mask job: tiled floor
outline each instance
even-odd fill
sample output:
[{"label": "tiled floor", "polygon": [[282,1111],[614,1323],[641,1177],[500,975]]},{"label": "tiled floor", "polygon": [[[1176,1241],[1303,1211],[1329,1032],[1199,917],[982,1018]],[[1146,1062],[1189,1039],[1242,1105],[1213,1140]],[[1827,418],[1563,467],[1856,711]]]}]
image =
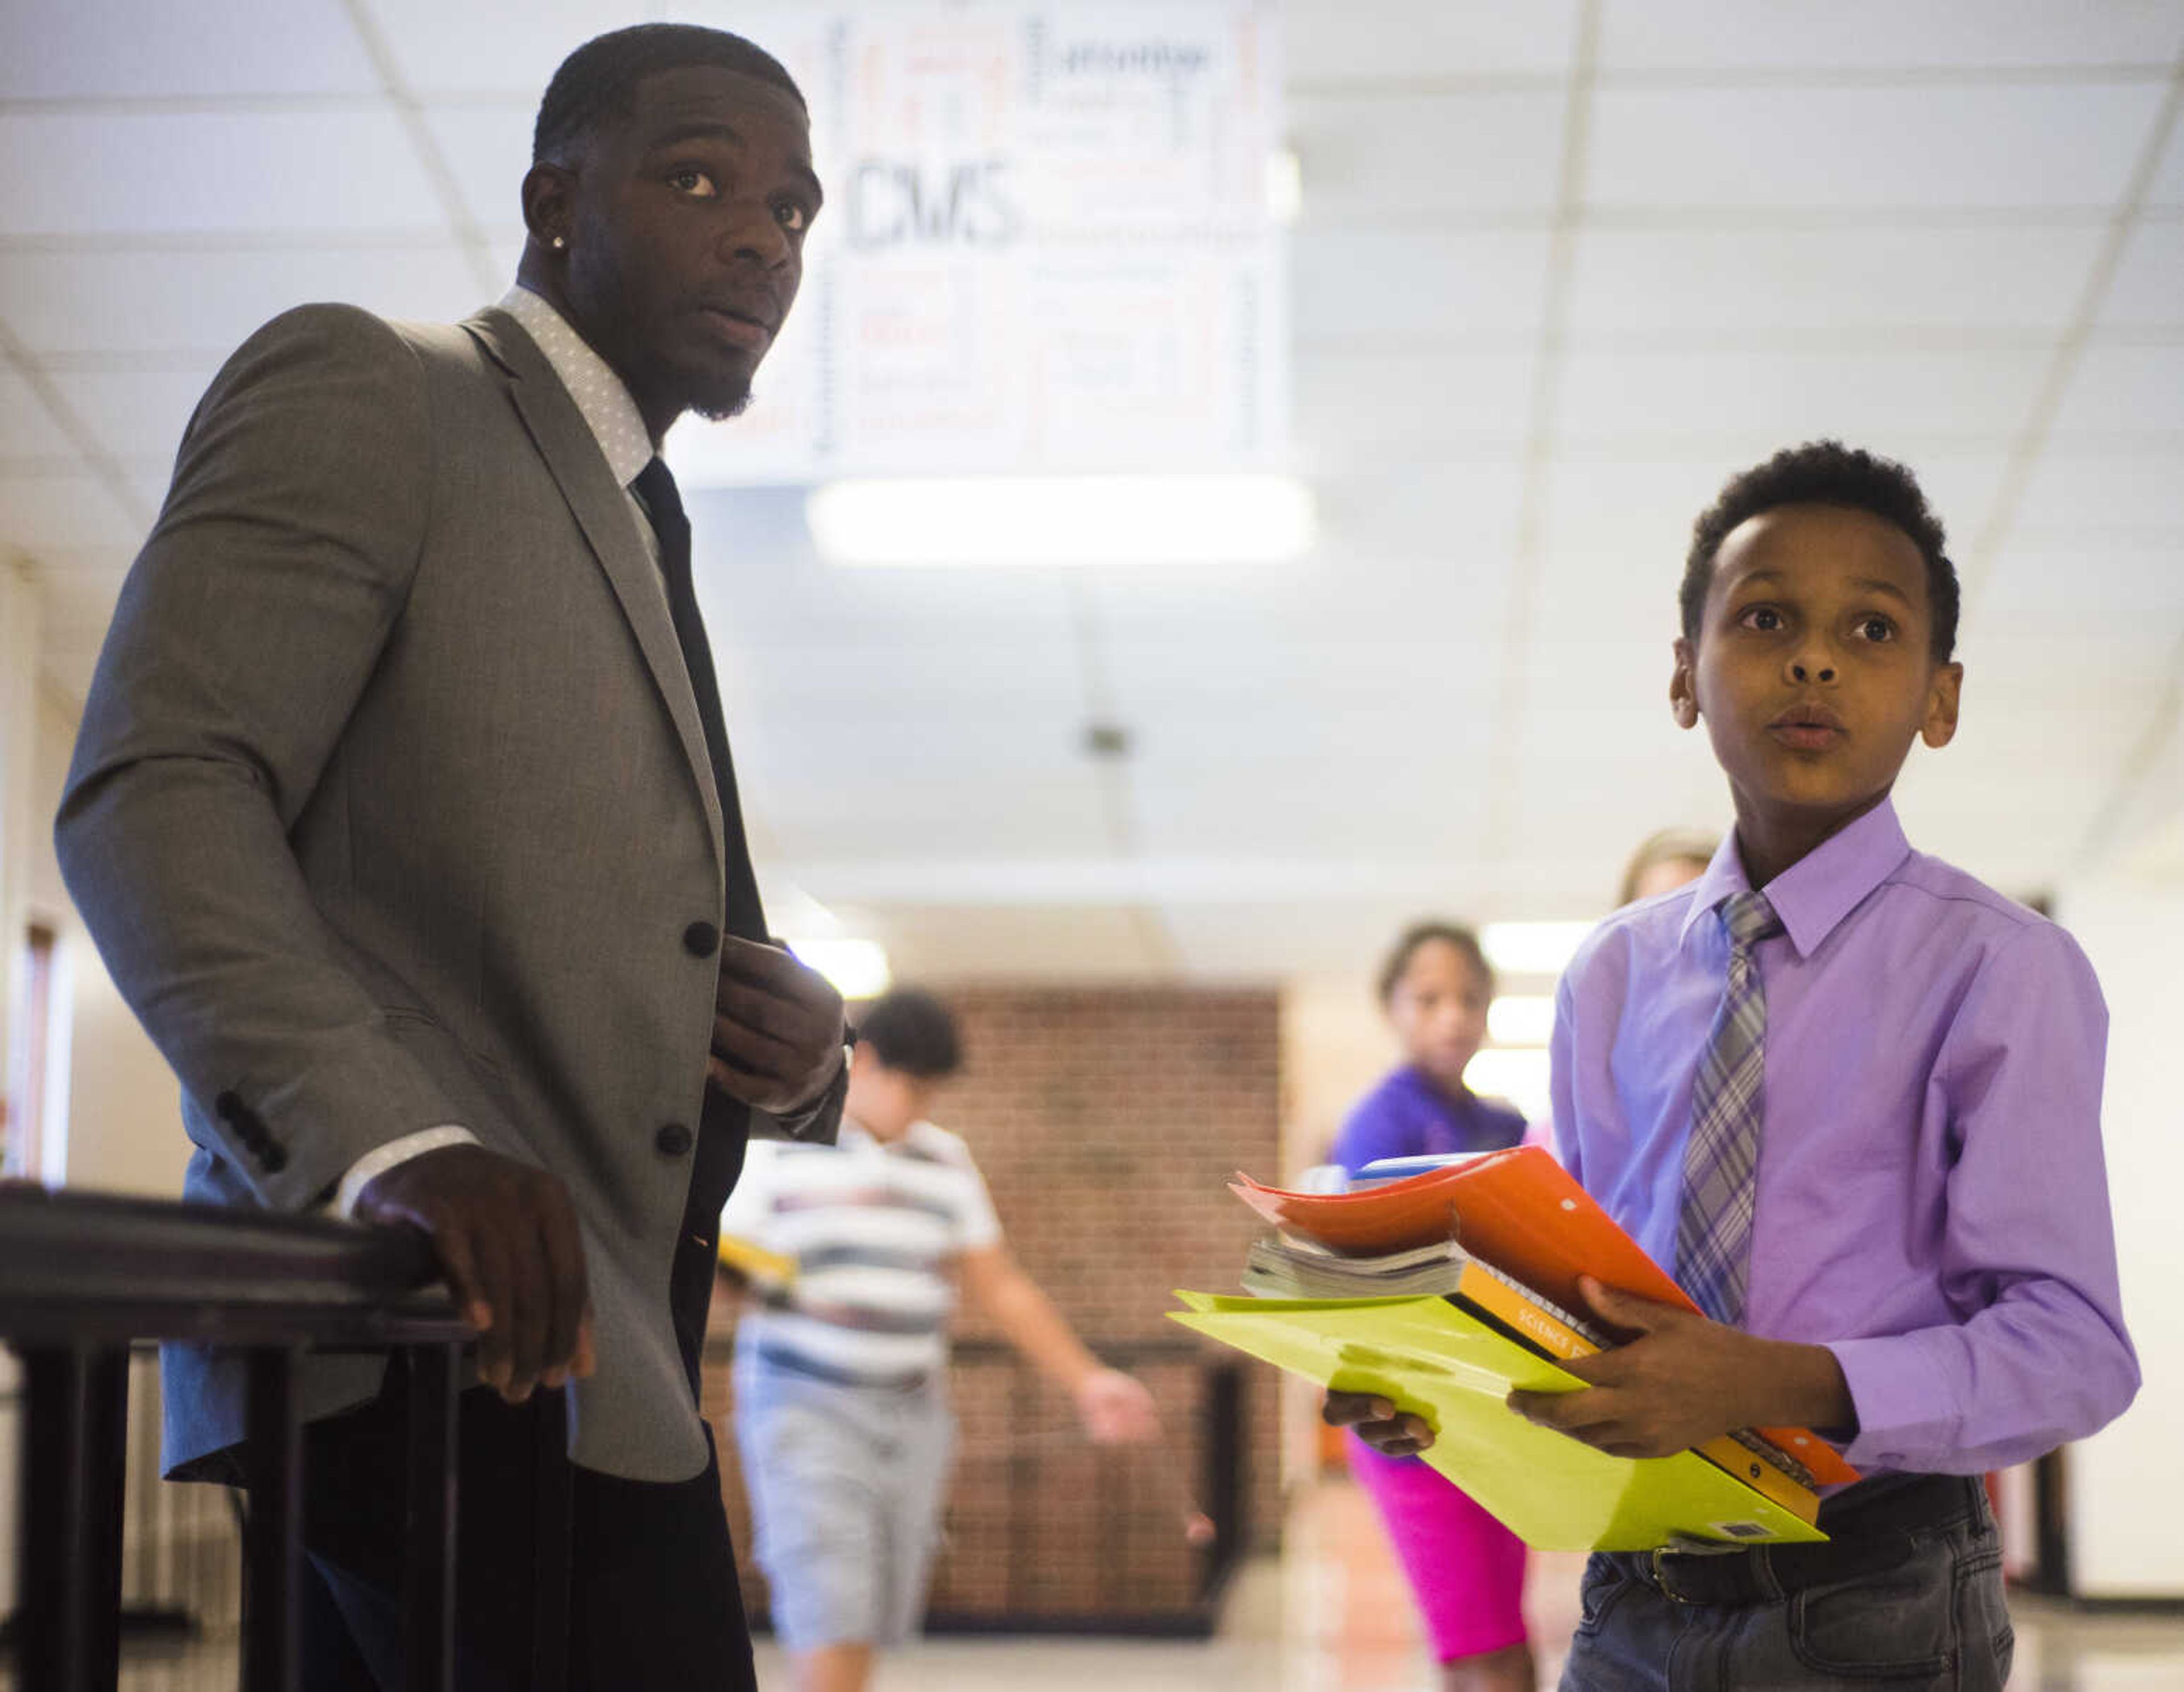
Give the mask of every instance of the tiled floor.
[{"label": "tiled floor", "polygon": [[[932,1639],[883,1663],[874,1692],[1430,1692],[1435,1680],[1397,1573],[1366,1502],[1346,1482],[1328,1482],[1302,1498],[1290,1522],[1285,1556],[1251,1564],[1234,1584],[1218,1636],[1206,1643],[1057,1639]],[[2017,1692],[2176,1692],[2184,1688],[2184,1622],[2172,1617],[2088,1617],[2022,1598],[2013,1602],[2020,1638],[2012,1687]],[[122,1675],[123,1692],[233,1692],[237,1682],[233,1646],[206,1642],[181,1651],[134,1652]],[[1528,1592],[1528,1613],[1540,1650],[1543,1684],[1552,1687],[1574,1617],[1578,1556],[1535,1557]],[[758,1656],[761,1687],[785,1692],[788,1684],[778,1651],[762,1640]],[[0,1689],[16,1684],[0,1668]]]}]

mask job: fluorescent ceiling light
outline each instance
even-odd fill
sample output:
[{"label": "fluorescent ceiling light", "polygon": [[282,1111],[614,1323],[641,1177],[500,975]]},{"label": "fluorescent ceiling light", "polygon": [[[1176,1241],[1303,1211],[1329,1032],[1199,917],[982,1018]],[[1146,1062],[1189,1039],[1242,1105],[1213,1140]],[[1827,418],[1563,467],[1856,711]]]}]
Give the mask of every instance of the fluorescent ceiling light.
[{"label": "fluorescent ceiling light", "polygon": [[1495,969],[1513,974],[1559,976],[1579,946],[1596,925],[1590,921],[1521,921],[1487,923],[1480,931],[1481,945]]},{"label": "fluorescent ceiling light", "polygon": [[1489,1005],[1488,1032],[1497,1047],[1542,1047],[1549,1044],[1556,1003],[1552,996],[1516,994],[1496,996]]},{"label": "fluorescent ceiling light", "polygon": [[1267,159],[1264,182],[1267,214],[1279,225],[1293,225],[1301,213],[1303,188],[1300,156],[1294,148],[1284,147],[1271,152]]},{"label": "fluorescent ceiling light", "polygon": [[800,960],[823,975],[846,999],[872,999],[885,991],[892,979],[888,957],[880,943],[866,938],[834,937],[831,938],[790,938],[786,943]]},{"label": "fluorescent ceiling light", "polygon": [[831,562],[853,565],[1090,565],[1264,563],[1294,559],[1311,548],[1317,529],[1312,489],[1292,477],[1261,474],[1181,476],[940,477],[848,480],[817,487],[807,499],[807,517],[818,551]]}]

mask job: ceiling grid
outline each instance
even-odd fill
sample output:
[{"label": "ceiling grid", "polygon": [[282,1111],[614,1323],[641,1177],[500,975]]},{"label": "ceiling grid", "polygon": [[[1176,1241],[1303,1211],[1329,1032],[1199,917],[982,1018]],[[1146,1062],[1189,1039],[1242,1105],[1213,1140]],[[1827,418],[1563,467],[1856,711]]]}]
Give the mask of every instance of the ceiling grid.
[{"label": "ceiling grid", "polygon": [[[1050,971],[1229,979],[1361,970],[1391,926],[1424,907],[1491,918],[1596,915],[1628,845],[1663,822],[1719,823],[1726,806],[1702,737],[1676,735],[1662,704],[1675,576],[1691,520],[1727,474],[1786,442],[1832,431],[1910,461],[1964,549],[1968,710],[1957,744],[1914,764],[1901,797],[1914,838],[2011,891],[2030,891],[2106,858],[2124,821],[2184,814],[2174,741],[2184,621],[2184,0],[1996,8],[1976,0],[1280,0],[1305,204],[1291,234],[1296,453],[1324,513],[1323,544],[1301,565],[1258,572],[1093,572],[1070,582],[956,571],[876,580],[813,559],[793,489],[715,497],[700,569],[759,838],[819,899],[867,907],[907,973]],[[521,233],[514,199],[538,82],[567,43],[667,7],[649,0],[235,0],[211,11],[110,0],[15,0],[0,30],[0,550],[34,559],[47,598],[46,687],[79,700],[135,541],[150,524],[192,394],[256,323],[303,299],[348,298],[392,316],[452,319],[499,293]],[[1127,726],[1132,755],[1087,770],[1084,717]]]}]

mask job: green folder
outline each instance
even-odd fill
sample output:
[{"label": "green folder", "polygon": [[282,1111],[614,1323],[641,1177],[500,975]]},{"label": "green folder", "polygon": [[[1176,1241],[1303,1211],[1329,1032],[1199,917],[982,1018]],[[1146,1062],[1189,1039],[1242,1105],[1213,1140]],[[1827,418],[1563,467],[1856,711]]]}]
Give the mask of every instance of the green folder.
[{"label": "green folder", "polygon": [[1169,1312],[1173,1320],[1235,1349],[1339,1390],[1374,1394],[1425,1418],[1437,1436],[1423,1457],[1535,1549],[1644,1551],[1694,1539],[1738,1545],[1825,1539],[1825,1535],[1692,1451],[1653,1460],[1615,1457],[1514,1415],[1502,1401],[1512,1389],[1553,1392],[1577,1389],[1584,1383],[1442,1297],[1429,1296],[1329,1300],[1268,1299],[1178,1292],[1187,1311]]}]

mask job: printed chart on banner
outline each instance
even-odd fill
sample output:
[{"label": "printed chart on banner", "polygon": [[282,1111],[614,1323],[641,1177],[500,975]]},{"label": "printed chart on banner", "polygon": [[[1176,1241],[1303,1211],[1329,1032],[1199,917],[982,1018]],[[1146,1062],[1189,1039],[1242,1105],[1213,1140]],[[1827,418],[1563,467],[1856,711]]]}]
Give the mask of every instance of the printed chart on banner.
[{"label": "printed chart on banner", "polygon": [[1270,8],[1250,0],[1159,0],[1159,3],[967,3],[943,10],[777,3],[749,7],[738,25],[777,51],[811,98],[816,161],[829,196],[808,248],[804,292],[744,416],[728,431],[692,421],[677,432],[677,461],[712,484],[801,482],[848,475],[1218,470],[1272,466],[1285,444],[1287,326],[1279,227],[1268,209],[1267,170],[1279,137],[1278,29]]}]

